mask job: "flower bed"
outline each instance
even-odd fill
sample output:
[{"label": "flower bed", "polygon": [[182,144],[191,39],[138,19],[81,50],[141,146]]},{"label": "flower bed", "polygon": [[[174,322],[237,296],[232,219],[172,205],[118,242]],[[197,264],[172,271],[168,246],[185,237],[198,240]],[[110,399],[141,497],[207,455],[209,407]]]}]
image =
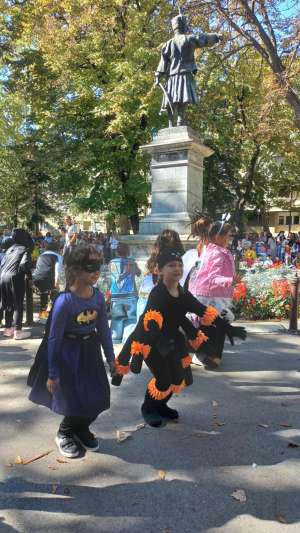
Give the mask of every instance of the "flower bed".
[{"label": "flower bed", "polygon": [[283,319],[289,317],[291,301],[290,290],[290,280],[294,274],[292,270],[284,265],[274,268],[272,267],[266,268],[259,265],[254,265],[250,268],[245,268],[241,270],[241,277],[235,286],[233,298],[234,302],[234,312],[237,318],[241,318],[249,320]]}]

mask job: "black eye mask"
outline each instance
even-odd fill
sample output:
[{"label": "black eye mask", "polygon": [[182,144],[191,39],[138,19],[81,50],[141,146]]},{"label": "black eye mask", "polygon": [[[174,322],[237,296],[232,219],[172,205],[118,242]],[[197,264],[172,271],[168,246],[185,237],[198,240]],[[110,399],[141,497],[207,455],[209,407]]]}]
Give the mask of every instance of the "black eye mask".
[{"label": "black eye mask", "polygon": [[92,273],[100,270],[100,261],[97,259],[93,260],[90,260],[86,263],[80,266],[86,272]]}]

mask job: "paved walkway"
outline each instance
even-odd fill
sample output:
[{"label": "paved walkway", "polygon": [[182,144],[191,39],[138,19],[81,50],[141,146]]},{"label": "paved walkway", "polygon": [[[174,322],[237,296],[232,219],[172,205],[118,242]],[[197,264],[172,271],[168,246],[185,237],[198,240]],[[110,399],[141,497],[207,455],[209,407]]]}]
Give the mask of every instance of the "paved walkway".
[{"label": "paved walkway", "polygon": [[[180,410],[180,423],[170,423],[158,430],[147,427],[135,430],[142,422],[139,409],[148,377],[147,368],[139,377],[127,375],[122,386],[112,390],[112,409],[100,416],[93,428],[102,439],[101,453],[90,453],[79,459],[61,463],[53,441],[60,417],[30,403],[27,399],[26,378],[39,338],[19,342],[0,338],[0,421],[1,433],[0,456],[0,531],[30,533],[196,533],[200,532],[215,533],[298,533],[300,529],[300,446],[300,425],[299,418],[300,396],[300,366],[299,337],[284,334],[250,335],[246,343],[235,347],[226,346],[223,369],[214,373],[194,366],[194,385],[172,400],[171,404]],[[14,463],[51,450],[48,456],[27,465]],[[119,444],[116,437],[116,430],[129,430],[131,436]]]}]

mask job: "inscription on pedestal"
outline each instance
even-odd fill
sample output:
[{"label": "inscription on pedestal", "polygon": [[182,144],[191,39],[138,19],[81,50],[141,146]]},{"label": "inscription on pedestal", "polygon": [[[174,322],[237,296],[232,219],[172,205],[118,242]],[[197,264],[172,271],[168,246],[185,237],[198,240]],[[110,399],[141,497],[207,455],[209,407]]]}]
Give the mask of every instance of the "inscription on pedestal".
[{"label": "inscription on pedestal", "polygon": [[153,154],[153,162],[158,163],[162,162],[175,161],[186,160],[188,156],[188,152],[187,150],[184,150],[180,151],[175,151],[156,153]]}]

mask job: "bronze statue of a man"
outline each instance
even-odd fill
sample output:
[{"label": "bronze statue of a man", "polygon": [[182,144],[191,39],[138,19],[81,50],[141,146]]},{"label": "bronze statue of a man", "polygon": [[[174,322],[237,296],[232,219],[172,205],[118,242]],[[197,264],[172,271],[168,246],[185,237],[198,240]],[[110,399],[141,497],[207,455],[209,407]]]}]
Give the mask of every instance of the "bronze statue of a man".
[{"label": "bronze statue of a man", "polygon": [[[162,88],[164,94],[161,109],[161,111],[167,111],[169,118],[169,127],[176,126],[176,114],[177,116],[177,126],[185,124],[185,112],[187,104],[197,104],[198,100],[196,90],[194,76],[197,71],[194,54],[197,48],[214,45],[221,40],[220,35],[211,33],[202,33],[197,35],[187,34],[187,21],[184,15],[180,14],[172,19],[172,28],[174,32],[174,37],[165,43],[162,49],[160,62],[155,73],[155,78],[156,84]],[[166,76],[166,86],[164,87],[160,81],[162,76]]]}]

